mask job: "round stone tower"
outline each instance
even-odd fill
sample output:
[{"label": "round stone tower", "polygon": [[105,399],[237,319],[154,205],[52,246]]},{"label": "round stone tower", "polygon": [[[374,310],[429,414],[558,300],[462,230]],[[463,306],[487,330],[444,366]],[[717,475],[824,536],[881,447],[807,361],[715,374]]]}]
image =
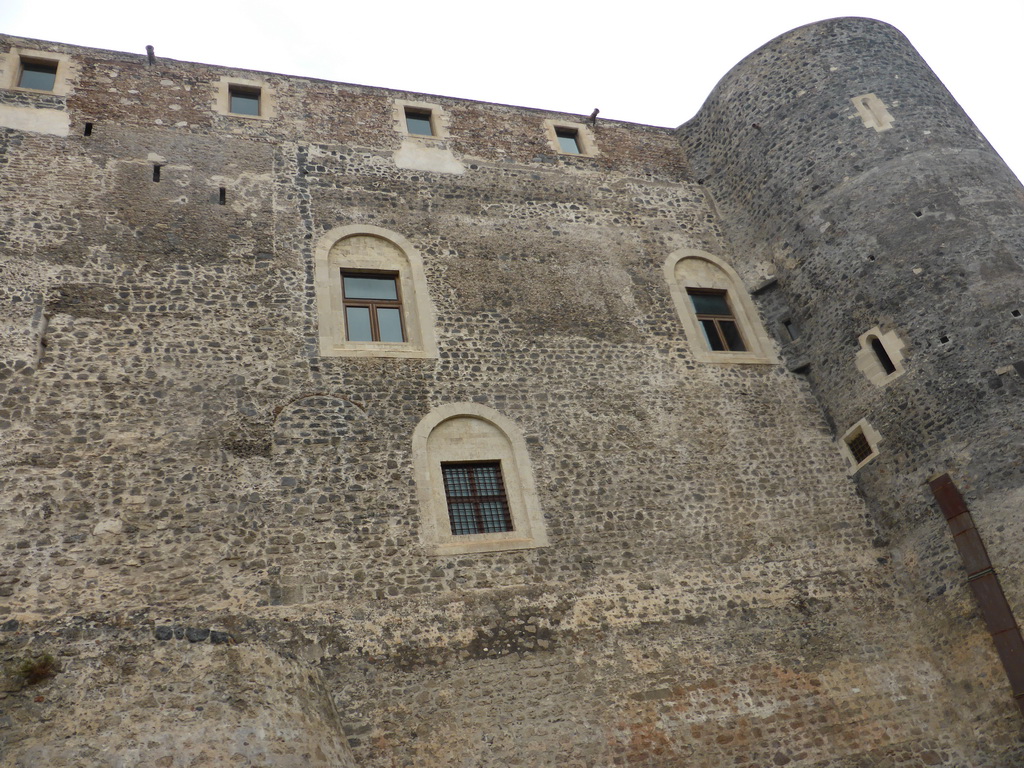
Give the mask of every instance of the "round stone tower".
[{"label": "round stone tower", "polygon": [[[887,24],[867,19],[843,18],[810,25],[783,35],[747,57],[720,82],[697,116],[677,132],[699,179],[718,204],[737,267],[752,288],[769,327],[775,330],[789,368],[805,374],[834,429],[838,448],[877,517],[879,557],[903,559],[920,599],[919,621],[930,630],[953,683],[968,689],[982,671],[999,670],[997,656],[966,584],[966,573],[929,489],[928,479],[946,472],[963,492],[1015,615],[1024,617],[1024,483],[1024,361],[1024,189],[902,33]],[[986,717],[1017,718],[1008,687],[1000,673]]]}]

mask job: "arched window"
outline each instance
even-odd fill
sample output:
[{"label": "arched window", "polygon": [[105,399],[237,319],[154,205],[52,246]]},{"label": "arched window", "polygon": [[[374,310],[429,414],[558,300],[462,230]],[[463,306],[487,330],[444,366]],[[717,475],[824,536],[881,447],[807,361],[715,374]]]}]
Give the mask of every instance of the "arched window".
[{"label": "arched window", "polygon": [[492,409],[477,404],[463,403],[439,407],[426,416],[415,429],[413,436],[413,456],[421,519],[421,538],[429,554],[442,555],[522,549],[548,546],[524,438],[513,423]]},{"label": "arched window", "polygon": [[904,373],[905,369],[903,364],[905,344],[895,331],[883,332],[876,326],[860,336],[858,340],[860,346],[855,359],[856,365],[872,383],[878,386],[884,386]]},{"label": "arched window", "polygon": [[671,254],[663,266],[676,309],[695,358],[703,362],[728,363],[777,363],[771,345],[752,302],[738,274],[721,259],[703,252],[685,249]]},{"label": "arched window", "polygon": [[334,228],[322,238],[315,254],[315,275],[321,356],[437,357],[433,323],[433,316],[420,257],[408,241],[394,233],[372,226]]}]

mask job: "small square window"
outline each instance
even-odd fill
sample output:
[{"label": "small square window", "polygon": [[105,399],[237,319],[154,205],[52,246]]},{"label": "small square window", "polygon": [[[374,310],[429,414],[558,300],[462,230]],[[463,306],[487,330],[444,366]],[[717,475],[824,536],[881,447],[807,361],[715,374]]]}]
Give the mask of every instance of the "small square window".
[{"label": "small square window", "polygon": [[726,291],[688,289],[688,293],[694,309],[698,323],[702,330],[709,350],[716,351],[744,352],[746,348],[737,323],[727,299]]},{"label": "small square window", "polygon": [[260,116],[260,101],[261,93],[259,89],[241,87],[237,86],[229,86],[229,112],[233,114],[253,116]]},{"label": "small square window", "polygon": [[555,132],[559,147],[561,152],[568,154],[582,154],[579,141],[578,130],[570,128],[562,128],[556,127]]},{"label": "small square window", "polygon": [[847,445],[855,461],[858,465],[865,461],[873,455],[874,451],[868,440],[862,431],[860,431],[847,438]]},{"label": "small square window", "polygon": [[406,127],[409,134],[425,136],[435,136],[434,132],[431,113],[429,110],[422,110],[410,108],[405,108],[405,115]]},{"label": "small square window", "polygon": [[23,88],[44,91],[53,91],[56,83],[57,63],[52,61],[28,60],[22,59],[18,83],[18,88]]},{"label": "small square window", "polygon": [[379,342],[402,343],[406,341],[403,320],[398,275],[393,273],[342,272],[342,280],[346,335],[347,341],[360,342]]},{"label": "small square window", "polygon": [[453,535],[505,532],[514,530],[502,476],[500,461],[469,463],[442,463],[441,467],[449,516],[450,528]]}]

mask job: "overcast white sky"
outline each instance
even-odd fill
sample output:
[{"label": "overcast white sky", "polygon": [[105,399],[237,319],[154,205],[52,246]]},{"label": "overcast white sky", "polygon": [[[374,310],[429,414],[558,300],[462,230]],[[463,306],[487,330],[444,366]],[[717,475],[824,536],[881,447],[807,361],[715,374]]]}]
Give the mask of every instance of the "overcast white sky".
[{"label": "overcast white sky", "polygon": [[976,0],[967,4],[912,0],[785,0],[680,2],[641,0],[626,2],[527,0],[491,4],[473,0],[407,0],[315,3],[308,0],[174,0],[0,0],[0,32],[137,53],[154,44],[157,56],[584,114],[599,106],[602,117],[675,127],[692,117],[716,83],[740,59],[779,34],[808,23],[838,16],[868,16],[893,24],[906,34],[1018,176],[1024,175],[1024,149],[1021,145],[1021,33],[1024,29],[1024,0]]}]

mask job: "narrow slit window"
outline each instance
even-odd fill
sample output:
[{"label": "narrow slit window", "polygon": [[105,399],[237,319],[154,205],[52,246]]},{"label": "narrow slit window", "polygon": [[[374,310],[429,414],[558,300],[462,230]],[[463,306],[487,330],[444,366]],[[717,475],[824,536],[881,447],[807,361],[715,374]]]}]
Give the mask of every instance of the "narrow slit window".
[{"label": "narrow slit window", "polygon": [[229,86],[229,112],[233,114],[252,116],[260,116],[260,101],[261,93],[258,88],[247,88],[235,86]]},{"label": "narrow slit window", "polygon": [[578,130],[569,128],[556,128],[555,132],[559,148],[562,153],[569,154],[582,154],[579,141]]},{"label": "narrow slit window", "polygon": [[218,202],[221,206],[226,204],[226,187],[219,187],[219,195]]},{"label": "narrow slit window", "polygon": [[697,320],[709,349],[715,351],[741,352],[747,349],[739,330],[736,320],[727,299],[726,291],[698,290],[690,289],[687,291],[693,306]]},{"label": "narrow slit window", "polygon": [[468,463],[445,463],[441,465],[452,535],[505,532],[514,530],[502,476],[500,461]]},{"label": "narrow slit window", "polygon": [[18,83],[18,87],[23,88],[44,91],[53,91],[56,83],[57,63],[50,61],[44,61],[22,60]]},{"label": "narrow slit window", "polygon": [[347,340],[357,342],[379,342],[400,343],[406,341],[397,273],[376,273],[342,272],[343,297]]},{"label": "narrow slit window", "polygon": [[787,319],[782,321],[783,330],[786,337],[786,341],[791,342],[797,340],[799,337],[799,330],[795,322],[791,319]]},{"label": "narrow slit window", "polygon": [[430,110],[423,110],[406,108],[405,113],[406,127],[409,134],[425,136],[435,136],[432,121],[432,116]]},{"label": "narrow slit window", "polygon": [[153,182],[159,182],[161,179],[161,166],[158,164],[154,164],[153,169],[152,178]]},{"label": "narrow slit window", "polygon": [[93,122],[86,122],[84,126],[83,135],[86,136],[91,136],[93,129]]},{"label": "narrow slit window", "polygon": [[891,375],[896,371],[896,367],[880,339],[877,337],[872,337],[870,342],[871,348],[883,369],[886,375]]}]

